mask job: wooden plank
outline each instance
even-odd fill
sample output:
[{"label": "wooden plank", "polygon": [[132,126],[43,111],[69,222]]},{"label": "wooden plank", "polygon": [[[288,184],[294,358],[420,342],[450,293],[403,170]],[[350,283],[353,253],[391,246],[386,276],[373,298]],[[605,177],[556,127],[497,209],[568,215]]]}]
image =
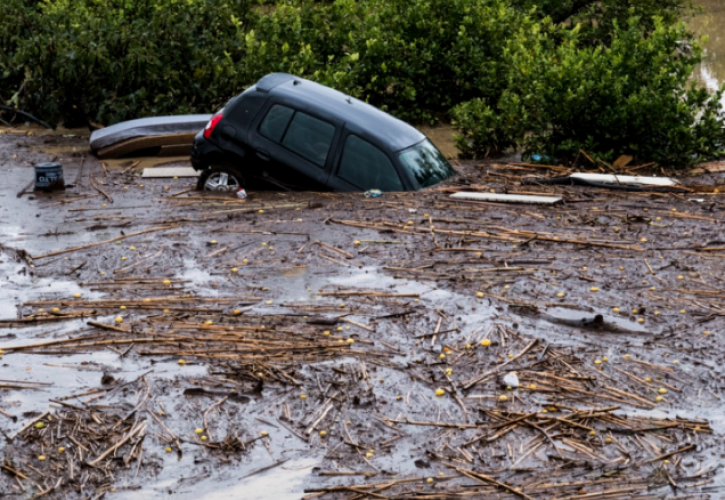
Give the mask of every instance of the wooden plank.
[{"label": "wooden plank", "polygon": [[554,196],[542,196],[518,195],[491,193],[465,192],[458,192],[449,197],[453,199],[491,202],[510,203],[539,204],[554,204],[562,202],[562,198]]},{"label": "wooden plank", "polygon": [[201,173],[195,170],[191,167],[158,167],[154,168],[147,168],[143,170],[142,178],[162,178],[185,177],[198,177]]}]

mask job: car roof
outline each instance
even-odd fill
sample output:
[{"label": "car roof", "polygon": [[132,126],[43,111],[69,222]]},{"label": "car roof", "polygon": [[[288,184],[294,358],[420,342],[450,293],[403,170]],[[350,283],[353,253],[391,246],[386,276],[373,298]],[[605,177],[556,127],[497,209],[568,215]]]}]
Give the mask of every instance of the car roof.
[{"label": "car roof", "polygon": [[410,125],[367,103],[325,86],[293,75],[282,73],[273,73],[262,78],[255,86],[258,91],[282,97],[292,102],[297,102],[318,107],[342,121],[353,123],[364,129],[367,134],[386,146],[392,151],[397,151],[407,148],[424,140],[426,136]]}]

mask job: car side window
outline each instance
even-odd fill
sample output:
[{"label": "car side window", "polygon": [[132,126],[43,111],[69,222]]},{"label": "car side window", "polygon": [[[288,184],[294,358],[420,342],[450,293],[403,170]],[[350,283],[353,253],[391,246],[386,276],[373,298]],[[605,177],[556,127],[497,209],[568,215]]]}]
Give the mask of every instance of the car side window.
[{"label": "car side window", "polygon": [[268,112],[260,126],[259,130],[260,134],[275,142],[280,143],[290,121],[294,113],[294,109],[279,105],[274,105]]},{"label": "car side window", "polygon": [[334,138],[335,130],[335,126],[327,122],[320,120],[301,112],[296,112],[282,141],[282,145],[320,167],[324,167],[328,155]]},{"label": "car side window", "polygon": [[340,165],[338,176],[344,180],[363,190],[378,189],[387,192],[403,191],[403,185],[393,164],[386,154],[376,147],[354,135],[349,135],[346,140]]}]

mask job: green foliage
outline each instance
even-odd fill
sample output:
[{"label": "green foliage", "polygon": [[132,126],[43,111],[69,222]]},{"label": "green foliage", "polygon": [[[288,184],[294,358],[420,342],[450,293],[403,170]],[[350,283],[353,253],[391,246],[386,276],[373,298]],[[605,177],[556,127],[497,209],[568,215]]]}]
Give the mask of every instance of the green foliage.
[{"label": "green foliage", "polygon": [[22,89],[13,103],[51,120],[60,118],[71,124],[83,123],[88,118],[107,123],[145,115],[189,111],[217,106],[238,90],[235,61],[243,56],[243,32],[254,17],[249,0],[54,0],[50,1],[4,0],[0,15],[0,98]]},{"label": "green foliage", "polygon": [[556,158],[571,159],[582,149],[605,160],[612,160],[624,153],[646,160],[679,165],[688,164],[699,159],[721,155],[725,146],[724,117],[718,101],[722,92],[712,98],[706,90],[693,88],[689,83],[689,76],[700,59],[701,49],[695,44],[691,50],[681,50],[680,42],[687,34],[683,25],[666,25],[661,18],[655,18],[653,31],[647,35],[638,18],[632,18],[624,28],[615,25],[611,45],[594,47],[581,44],[579,29],[563,31],[550,26],[534,35],[519,32],[510,39],[508,85],[497,101],[473,101],[461,104],[452,113],[462,132],[459,143],[464,152],[470,155],[482,155],[515,144],[523,146],[525,152],[546,154]]},{"label": "green foliage", "polygon": [[461,131],[460,148],[468,156],[494,154],[517,148],[567,158],[582,148],[605,159],[628,152],[642,159],[681,164],[722,154],[724,120],[715,95],[689,87],[688,78],[701,53],[690,33],[676,22],[690,7],[689,0],[276,0],[4,0],[0,15],[0,99],[47,119],[74,125],[91,120],[107,124],[139,116],[212,111],[267,73],[281,71],[307,77],[356,96],[409,121],[431,123],[452,117]]}]

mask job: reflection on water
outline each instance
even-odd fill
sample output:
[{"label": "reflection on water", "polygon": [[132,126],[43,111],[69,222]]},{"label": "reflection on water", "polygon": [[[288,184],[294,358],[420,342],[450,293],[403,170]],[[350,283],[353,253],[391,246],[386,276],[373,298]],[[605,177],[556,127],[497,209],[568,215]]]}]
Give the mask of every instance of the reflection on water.
[{"label": "reflection on water", "polygon": [[695,70],[695,77],[702,82],[711,90],[717,90],[725,81],[725,37],[721,32],[721,27],[725,21],[725,0],[696,0],[696,4],[703,8],[703,13],[690,20],[689,24],[698,36],[708,36],[709,40],[705,47],[704,61],[700,67]]}]

